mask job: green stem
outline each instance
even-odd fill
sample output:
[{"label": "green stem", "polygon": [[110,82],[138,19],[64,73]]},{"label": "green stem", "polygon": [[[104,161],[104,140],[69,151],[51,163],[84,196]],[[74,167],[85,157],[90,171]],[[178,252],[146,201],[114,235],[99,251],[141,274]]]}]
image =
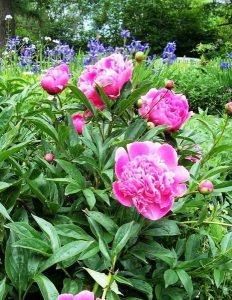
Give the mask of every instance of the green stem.
[{"label": "green stem", "polygon": [[140,62],[141,63],[137,63],[139,64],[138,68],[138,72],[136,77],[134,85],[133,90],[136,88],[139,83],[139,78],[141,71],[142,63]]},{"label": "green stem", "polygon": [[102,300],[105,300],[106,298],[106,296],[107,292],[111,285],[112,281],[112,275],[114,272],[114,270],[117,258],[115,255],[113,258],[112,265],[109,271],[108,277],[107,278],[107,282],[106,286],[103,290]]},{"label": "green stem", "polygon": [[[232,227],[232,224],[222,222],[206,221],[201,222],[204,224],[214,224],[219,225]],[[182,222],[177,223],[179,224],[196,224],[199,222],[197,221],[186,221]]]}]

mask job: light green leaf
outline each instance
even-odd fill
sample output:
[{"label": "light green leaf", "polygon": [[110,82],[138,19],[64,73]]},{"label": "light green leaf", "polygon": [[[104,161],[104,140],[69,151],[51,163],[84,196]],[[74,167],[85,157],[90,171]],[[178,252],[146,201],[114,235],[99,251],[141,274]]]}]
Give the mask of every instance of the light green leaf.
[{"label": "light green leaf", "polygon": [[165,288],[166,288],[171,285],[176,283],[178,280],[178,276],[175,270],[169,269],[165,271],[164,274]]},{"label": "light green leaf", "polygon": [[53,252],[57,252],[56,251],[60,246],[60,241],[57,233],[53,225],[45,220],[34,215],[32,215],[34,219],[42,230],[46,233],[50,240],[52,249],[53,249]]},{"label": "light green leaf", "polygon": [[177,269],[176,271],[179,278],[188,294],[188,295],[190,299],[193,293],[193,287],[191,278],[184,270],[180,269],[179,270]]},{"label": "light green leaf", "polygon": [[92,190],[90,189],[87,189],[83,190],[83,193],[90,208],[91,209],[95,206],[96,200],[95,196]]},{"label": "light green leaf", "polygon": [[44,300],[57,300],[59,295],[59,294],[56,288],[52,282],[45,276],[42,274],[38,274],[35,278],[34,276],[34,280],[38,285]]}]

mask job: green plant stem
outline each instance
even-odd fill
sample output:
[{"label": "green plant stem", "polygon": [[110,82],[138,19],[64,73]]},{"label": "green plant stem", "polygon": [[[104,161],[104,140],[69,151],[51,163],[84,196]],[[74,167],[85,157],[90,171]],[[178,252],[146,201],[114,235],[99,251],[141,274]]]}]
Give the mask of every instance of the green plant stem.
[{"label": "green plant stem", "polygon": [[[207,224],[213,224],[225,226],[232,227],[232,224],[221,222],[208,221],[204,221],[200,223]],[[196,224],[199,222],[197,221],[185,221],[183,222],[179,222],[180,226],[182,224]]]},{"label": "green plant stem", "polygon": [[107,282],[106,286],[103,290],[102,298],[100,299],[104,300],[106,299],[106,295],[109,288],[110,288],[112,279],[112,275],[114,272],[114,270],[117,258],[115,255],[113,258],[112,265],[109,271],[108,277],[107,278]]},{"label": "green plant stem", "polygon": [[99,285],[96,281],[93,288],[93,293],[96,294],[98,289]]}]

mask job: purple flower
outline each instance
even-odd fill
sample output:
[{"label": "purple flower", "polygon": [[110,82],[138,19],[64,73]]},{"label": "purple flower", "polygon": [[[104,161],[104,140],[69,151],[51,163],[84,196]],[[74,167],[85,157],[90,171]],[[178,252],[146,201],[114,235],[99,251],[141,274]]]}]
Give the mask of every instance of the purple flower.
[{"label": "purple flower", "polygon": [[163,62],[164,64],[166,63],[173,64],[176,59],[176,55],[174,53],[176,50],[176,45],[175,41],[171,42],[168,42],[166,46],[163,51],[162,58],[163,58]]},{"label": "purple flower", "polygon": [[147,43],[141,43],[141,41],[136,41],[138,40],[133,39],[131,43],[132,44],[127,45],[126,47],[129,51],[132,54],[138,51],[145,52],[147,52],[145,51],[149,48],[149,44]]},{"label": "purple flower", "polygon": [[230,64],[227,62],[221,62],[220,64],[220,68],[223,69],[229,69],[230,68]]},{"label": "purple flower", "polygon": [[130,31],[125,29],[122,29],[120,35],[122,38],[130,38],[131,34],[130,36]]},{"label": "purple flower", "polygon": [[228,58],[231,59],[232,59],[232,53],[231,51],[228,55]]}]

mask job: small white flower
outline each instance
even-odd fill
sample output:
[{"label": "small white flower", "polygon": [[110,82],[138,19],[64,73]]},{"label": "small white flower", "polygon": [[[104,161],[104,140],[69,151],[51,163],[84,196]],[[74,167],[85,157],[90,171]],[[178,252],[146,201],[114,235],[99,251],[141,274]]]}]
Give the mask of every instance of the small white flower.
[{"label": "small white flower", "polygon": [[5,18],[6,22],[8,20],[12,20],[14,18],[10,15],[6,15]]},{"label": "small white flower", "polygon": [[35,73],[29,71],[25,71],[24,73],[23,71],[23,75],[27,76],[31,76]]},{"label": "small white flower", "polygon": [[61,42],[58,40],[53,40],[54,43],[59,44]]},{"label": "small white flower", "polygon": [[3,57],[4,56],[7,56],[9,53],[6,51],[2,52]]},{"label": "small white flower", "polygon": [[45,36],[44,39],[46,41],[51,41],[52,40],[51,37]]},{"label": "small white flower", "polygon": [[28,37],[25,37],[22,39],[23,41],[24,42],[27,44],[29,42],[29,38]]}]

